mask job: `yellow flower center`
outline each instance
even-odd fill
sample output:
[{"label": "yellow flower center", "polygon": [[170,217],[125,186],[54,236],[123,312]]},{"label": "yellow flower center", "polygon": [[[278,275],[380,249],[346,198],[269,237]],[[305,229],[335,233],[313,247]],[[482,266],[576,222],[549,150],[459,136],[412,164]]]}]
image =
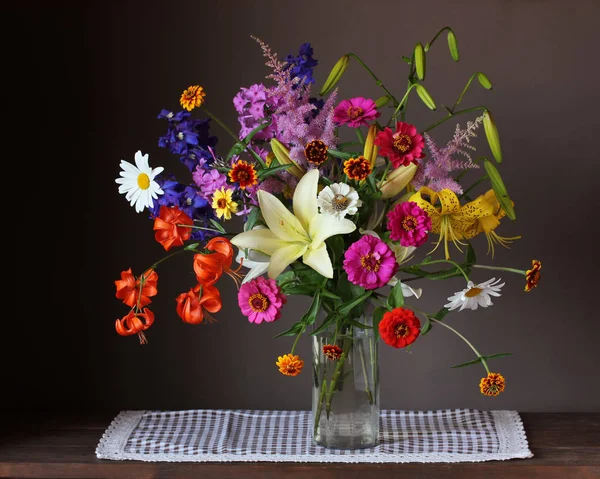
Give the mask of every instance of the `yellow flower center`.
[{"label": "yellow flower center", "polygon": [[478,296],[483,290],[483,289],[476,287],[472,287],[474,288],[469,289],[465,294],[466,297],[470,298]]},{"label": "yellow flower center", "polygon": [[393,134],[393,147],[401,153],[405,153],[410,150],[412,145],[412,141],[411,137],[405,134],[399,133]]},{"label": "yellow flower center", "polygon": [[361,107],[350,106],[347,110],[347,114],[349,118],[354,120],[355,119],[362,115],[363,115],[364,111]]},{"label": "yellow flower center", "polygon": [[255,293],[249,297],[248,302],[249,306],[251,307],[254,312],[265,312],[268,307],[268,300],[263,294],[259,293]]},{"label": "yellow flower center", "polygon": [[403,220],[402,222],[402,226],[405,231],[413,231],[417,223],[416,218],[412,216],[406,216]]},{"label": "yellow flower center", "polygon": [[381,263],[381,261],[378,256],[373,255],[372,253],[369,253],[361,257],[361,266],[368,271],[371,272],[371,271],[376,272],[378,271]]},{"label": "yellow flower center", "polygon": [[407,325],[405,324],[398,324],[394,329],[394,334],[399,338],[403,338],[409,335],[409,329]]},{"label": "yellow flower center", "polygon": [[137,183],[140,189],[145,190],[149,188],[150,184],[150,180],[149,176],[145,173],[140,173],[137,179]]},{"label": "yellow flower center", "polygon": [[332,200],[331,205],[332,203],[332,208],[336,211],[341,211],[345,210],[348,206],[350,201],[347,197],[341,194],[336,194]]}]

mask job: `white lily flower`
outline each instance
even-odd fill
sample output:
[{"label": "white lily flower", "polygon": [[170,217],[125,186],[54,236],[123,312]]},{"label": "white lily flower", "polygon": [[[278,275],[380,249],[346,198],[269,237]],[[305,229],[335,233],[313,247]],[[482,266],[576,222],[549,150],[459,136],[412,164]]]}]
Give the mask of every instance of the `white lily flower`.
[{"label": "white lily flower", "polygon": [[289,265],[301,257],[304,263],[326,278],[333,278],[333,267],[324,241],[334,235],[351,233],[357,228],[351,220],[343,218],[338,221],[331,221],[331,216],[318,213],[317,192],[319,172],[316,168],[306,173],[298,183],[293,196],[293,213],[273,195],[263,190],[258,191],[258,199],[261,211],[268,228],[249,231],[241,233],[232,238],[231,243],[238,247],[258,251],[270,256],[268,276],[273,279],[277,278]]},{"label": "white lily flower", "polygon": [[253,250],[249,250],[247,256],[243,249],[240,249],[236,258],[236,261],[244,267],[250,269],[245,275],[242,284],[250,281],[262,275],[267,272],[269,265],[270,257],[258,251]]}]

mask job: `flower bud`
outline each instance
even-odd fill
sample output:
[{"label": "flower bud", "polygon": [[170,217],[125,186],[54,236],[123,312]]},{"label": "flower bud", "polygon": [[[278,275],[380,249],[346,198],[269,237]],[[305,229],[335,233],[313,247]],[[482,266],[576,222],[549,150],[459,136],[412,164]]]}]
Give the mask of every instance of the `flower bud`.
[{"label": "flower bud", "polygon": [[385,199],[390,198],[400,193],[410,182],[413,178],[417,170],[417,165],[413,163],[407,166],[401,166],[392,171],[383,182],[377,186],[382,193],[381,199]]},{"label": "flower bud", "polygon": [[414,51],[415,65],[417,76],[420,80],[424,80],[425,76],[426,64],[425,54],[423,46],[419,41],[415,47]]},{"label": "flower bud", "polygon": [[484,167],[489,178],[497,200],[502,208],[510,219],[514,221],[516,217],[512,201],[508,195],[505,185],[501,177],[499,172],[493,163],[486,159],[484,159]]},{"label": "flower bud", "polygon": [[378,153],[379,147],[376,145],[374,145],[374,142],[378,129],[376,124],[372,124],[369,129],[365,140],[363,156],[370,161],[371,169],[372,171],[374,168]]},{"label": "flower bud", "polygon": [[386,105],[392,101],[392,99],[390,95],[383,95],[376,100],[375,103],[376,108],[381,108]]},{"label": "flower bud", "polygon": [[487,109],[484,114],[483,123],[484,128],[488,143],[491,151],[495,159],[498,163],[502,163],[502,155],[499,138],[498,131],[491,114]]},{"label": "flower bud", "polygon": [[482,87],[486,88],[486,89],[490,90],[492,89],[492,85],[488,77],[482,72],[478,72],[477,75],[478,80]]},{"label": "flower bud", "polygon": [[288,172],[292,174],[299,179],[303,177],[305,173],[305,170],[291,159],[289,155],[289,150],[280,142],[276,139],[271,139],[270,143],[272,151],[275,156],[280,164],[283,165],[291,164],[294,165],[287,169]]},{"label": "flower bud", "polygon": [[346,54],[341,57],[334,66],[320,91],[320,95],[325,95],[334,88],[347,68],[350,57]]},{"label": "flower bud", "polygon": [[418,95],[426,106],[432,110],[436,110],[436,105],[433,99],[425,87],[418,83],[414,85]]},{"label": "flower bud", "polygon": [[452,30],[449,30],[447,36],[448,46],[452,57],[455,62],[459,62],[459,53],[458,46],[455,34]]}]

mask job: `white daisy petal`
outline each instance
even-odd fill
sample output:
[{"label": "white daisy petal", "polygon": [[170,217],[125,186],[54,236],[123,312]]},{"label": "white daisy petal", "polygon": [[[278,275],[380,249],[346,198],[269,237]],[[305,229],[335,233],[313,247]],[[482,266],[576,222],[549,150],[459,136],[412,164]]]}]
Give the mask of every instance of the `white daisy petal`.
[{"label": "white daisy petal", "polygon": [[466,309],[476,310],[480,306],[485,308],[494,305],[490,296],[498,297],[502,295],[499,292],[505,283],[499,284],[501,280],[493,278],[485,282],[475,285],[472,281],[468,281],[467,288],[447,298],[449,302],[444,306],[450,310],[456,309],[460,305],[459,311]]},{"label": "white daisy petal", "polygon": [[150,168],[148,161],[149,154],[142,155],[141,151],[138,150],[134,155],[135,165],[134,165],[122,159],[120,165],[122,171],[118,174],[121,176],[114,181],[120,185],[118,189],[120,194],[125,194],[125,198],[136,211],[140,212],[153,205],[153,198],[156,199],[160,195],[164,194],[158,183],[153,179],[165,169],[162,167]]}]

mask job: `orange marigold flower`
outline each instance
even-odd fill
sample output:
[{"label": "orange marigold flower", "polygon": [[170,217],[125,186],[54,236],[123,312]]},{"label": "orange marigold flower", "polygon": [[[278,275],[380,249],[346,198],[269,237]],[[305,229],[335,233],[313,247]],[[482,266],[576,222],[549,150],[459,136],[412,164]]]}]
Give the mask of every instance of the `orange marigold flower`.
[{"label": "orange marigold flower", "polygon": [[344,162],[344,172],[351,180],[361,181],[366,179],[372,170],[371,166],[370,161],[363,156],[359,156],[358,158],[350,158]]},{"label": "orange marigold flower", "polygon": [[323,163],[328,159],[328,147],[323,141],[319,140],[314,140],[307,143],[304,152],[306,157],[309,162],[317,166],[319,166]]},{"label": "orange marigold flower", "polygon": [[121,279],[115,281],[116,289],[116,297],[123,300],[123,303],[131,307],[137,306],[139,309],[151,303],[150,297],[157,295],[157,288],[158,274],[152,269],[147,270],[145,273],[136,279],[130,269],[121,272]]},{"label": "orange marigold flower", "polygon": [[180,103],[183,108],[188,111],[192,111],[196,107],[201,106],[204,102],[204,98],[206,95],[202,86],[194,85],[184,90],[180,98]]},{"label": "orange marigold flower", "polygon": [[334,361],[340,358],[343,352],[341,348],[335,345],[331,345],[329,344],[323,346],[323,352],[326,357],[331,360]]},{"label": "orange marigold flower", "polygon": [[202,322],[205,317],[211,322],[215,320],[207,313],[216,313],[221,309],[222,303],[219,290],[213,286],[209,286],[203,287],[198,284],[186,293],[182,293],[176,298],[177,304],[176,311],[183,321],[192,324],[198,324]]},{"label": "orange marigold flower", "polygon": [[186,213],[182,211],[176,206],[170,207],[162,205],[159,211],[159,216],[155,220],[153,229],[156,231],[155,236],[156,241],[160,243],[167,251],[174,246],[182,246],[190,237],[192,229],[187,226],[193,226],[193,221]]},{"label": "orange marigold flower", "polygon": [[297,376],[301,371],[304,365],[304,361],[297,355],[290,354],[286,354],[278,357],[276,364],[279,368],[279,371],[283,374],[289,376]]},{"label": "orange marigold flower", "polygon": [[253,165],[249,163],[242,160],[238,160],[236,164],[234,164],[228,175],[232,183],[238,183],[241,189],[245,189],[248,187],[256,185],[258,181],[257,173]]},{"label": "orange marigold flower", "polygon": [[540,272],[542,265],[539,260],[532,260],[532,268],[526,271],[526,284],[524,290],[527,292],[531,291],[535,286],[536,288],[540,279]]},{"label": "orange marigold flower", "polygon": [[487,377],[481,379],[480,384],[480,389],[481,393],[487,396],[496,396],[505,390],[505,378],[501,374],[497,373],[488,373]]},{"label": "orange marigold flower", "polygon": [[147,342],[145,335],[143,331],[147,330],[154,322],[154,314],[148,308],[144,308],[142,312],[136,312],[132,309],[128,314],[121,319],[116,319],[115,327],[118,334],[124,336],[129,336],[134,334],[138,334],[141,344],[146,344]]}]

